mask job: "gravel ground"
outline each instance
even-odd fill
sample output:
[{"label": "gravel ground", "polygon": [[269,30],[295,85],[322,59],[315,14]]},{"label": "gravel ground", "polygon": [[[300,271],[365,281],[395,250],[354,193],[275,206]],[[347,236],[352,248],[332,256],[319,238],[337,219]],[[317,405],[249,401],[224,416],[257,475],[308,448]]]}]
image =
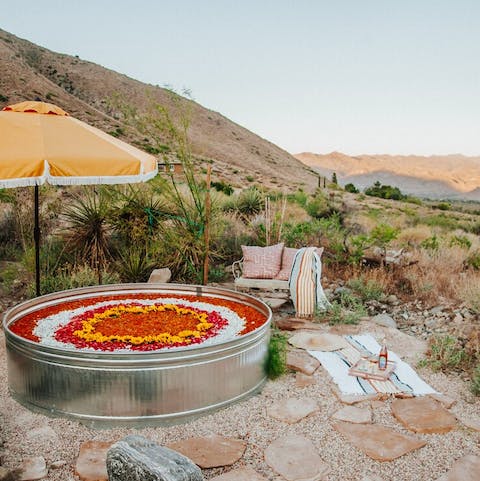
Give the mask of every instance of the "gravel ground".
[{"label": "gravel ground", "polygon": [[[240,438],[247,440],[247,448],[243,458],[232,467],[250,466],[270,480],[279,480],[283,479],[272,471],[263,459],[263,452],[273,440],[289,433],[304,435],[314,443],[323,461],[331,467],[331,474],[326,478],[330,481],[360,480],[365,476],[379,476],[382,480],[423,481],[435,480],[452,466],[454,461],[466,454],[480,455],[480,433],[466,428],[461,425],[452,432],[441,435],[416,435],[429,443],[424,447],[390,462],[382,463],[374,461],[349,444],[331,426],[329,416],[343,406],[332,393],[332,385],[325,371],[320,367],[315,374],[316,384],[305,388],[295,388],[295,375],[291,373],[275,381],[266,384],[261,394],[210,415],[182,425],[158,428],[93,430],[75,422],[63,419],[56,419],[33,413],[17,403],[8,394],[4,336],[0,331],[0,386],[1,464],[8,468],[16,468],[26,456],[43,456],[49,465],[57,460],[66,462],[65,466],[50,470],[47,479],[53,481],[72,481],[78,479],[73,472],[79,448],[82,442],[90,440],[115,441],[131,433],[140,434],[161,444],[191,437],[215,434]],[[469,393],[467,385],[458,377],[432,373],[428,370],[420,370],[421,376],[437,390],[458,399],[451,410],[458,418],[480,419],[480,400],[476,399]],[[316,399],[320,407],[319,412],[291,426],[266,416],[266,409],[272,402],[289,397],[311,397]],[[390,402],[386,401],[381,404],[375,401],[373,409],[375,423],[384,425],[406,434],[412,434],[400,426],[390,413]],[[230,469],[204,469],[204,475],[207,480]]]}]

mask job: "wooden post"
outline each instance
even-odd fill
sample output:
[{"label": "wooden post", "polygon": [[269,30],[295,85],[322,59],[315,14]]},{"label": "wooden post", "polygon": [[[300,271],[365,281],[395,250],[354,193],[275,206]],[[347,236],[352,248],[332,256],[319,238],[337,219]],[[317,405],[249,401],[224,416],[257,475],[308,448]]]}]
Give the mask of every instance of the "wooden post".
[{"label": "wooden post", "polygon": [[207,170],[206,186],[205,207],[205,221],[204,238],[205,248],[204,255],[203,278],[203,285],[207,285],[208,281],[209,261],[209,245],[210,237],[209,239],[210,222],[211,200],[210,196],[211,180],[211,165],[208,165]]}]

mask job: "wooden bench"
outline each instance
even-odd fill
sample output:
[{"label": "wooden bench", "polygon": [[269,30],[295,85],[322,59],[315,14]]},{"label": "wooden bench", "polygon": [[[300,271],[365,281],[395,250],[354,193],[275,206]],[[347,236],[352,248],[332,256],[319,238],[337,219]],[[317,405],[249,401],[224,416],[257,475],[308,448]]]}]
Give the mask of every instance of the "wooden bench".
[{"label": "wooden bench", "polygon": [[242,276],[243,272],[243,258],[232,264],[232,273],[233,271],[235,289],[239,288],[242,289],[261,289],[273,291],[278,290],[289,290],[289,282],[285,280],[272,279],[268,279],[246,278]]}]

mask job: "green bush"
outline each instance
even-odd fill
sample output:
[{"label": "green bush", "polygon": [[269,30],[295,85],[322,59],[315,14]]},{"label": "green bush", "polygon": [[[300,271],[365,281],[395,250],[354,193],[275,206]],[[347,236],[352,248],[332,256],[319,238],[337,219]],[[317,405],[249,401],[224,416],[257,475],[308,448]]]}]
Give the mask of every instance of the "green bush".
[{"label": "green bush", "polygon": [[436,235],[434,233],[434,235],[428,238],[423,240],[420,244],[421,247],[428,250],[433,251],[437,251],[439,248],[439,241]]},{"label": "green bush", "polygon": [[476,396],[480,396],[480,364],[478,364],[473,374],[471,384],[471,392]]},{"label": "green bush", "polygon": [[472,268],[476,270],[480,270],[480,250],[478,250],[469,255],[470,256],[466,259],[465,263],[467,266]]},{"label": "green bush", "polygon": [[355,186],[353,183],[347,183],[344,188],[346,192],[353,193],[359,193],[359,191]]},{"label": "green bush", "polygon": [[267,359],[266,364],[266,372],[269,379],[275,379],[286,373],[287,369],[286,365],[287,343],[287,336],[279,331],[273,331],[269,342]]},{"label": "green bush", "polygon": [[355,293],[359,295],[363,302],[373,300],[379,300],[384,297],[383,286],[374,280],[370,279],[366,281],[363,277],[354,279],[350,279],[347,284],[348,287],[352,289]]},{"label": "green bush", "polygon": [[402,193],[399,188],[388,185],[382,185],[378,180],[374,185],[365,189],[365,195],[372,196],[387,199],[398,200],[402,200],[406,197]]},{"label": "green bush", "polygon": [[468,361],[468,357],[456,338],[449,336],[435,336],[430,343],[430,348],[426,358],[419,363],[420,366],[427,366],[436,371],[443,371],[447,372],[464,368]]},{"label": "green bush", "polygon": [[462,248],[468,250],[471,248],[472,244],[470,240],[465,236],[461,236],[455,235],[450,240],[450,247],[457,246]]},{"label": "green bush", "polygon": [[217,190],[218,192],[222,192],[229,196],[234,193],[234,189],[230,184],[223,182],[225,181],[214,181],[216,182],[211,182],[211,186]]},{"label": "green bush", "polygon": [[122,248],[122,250],[118,253],[118,259],[114,262],[115,271],[119,276],[121,281],[127,283],[146,282],[156,265],[155,261],[150,257],[143,247],[133,246]]},{"label": "green bush", "polygon": [[263,209],[264,203],[264,199],[262,194],[256,188],[252,187],[241,192],[236,202],[236,209],[242,214],[248,216],[254,215],[259,213]]},{"label": "green bush", "polygon": [[447,211],[451,210],[451,204],[447,202],[441,202],[433,207],[443,211]]}]

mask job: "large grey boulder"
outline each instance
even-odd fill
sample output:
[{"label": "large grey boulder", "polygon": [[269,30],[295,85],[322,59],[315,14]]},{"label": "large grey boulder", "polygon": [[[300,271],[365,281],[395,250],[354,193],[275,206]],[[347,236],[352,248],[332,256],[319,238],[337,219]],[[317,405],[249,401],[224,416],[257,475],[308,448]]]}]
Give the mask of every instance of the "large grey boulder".
[{"label": "large grey boulder", "polygon": [[204,481],[201,470],[188,458],[168,448],[160,446],[144,437],[135,435],[130,435],[111,446],[107,454],[107,469],[109,481]]}]

